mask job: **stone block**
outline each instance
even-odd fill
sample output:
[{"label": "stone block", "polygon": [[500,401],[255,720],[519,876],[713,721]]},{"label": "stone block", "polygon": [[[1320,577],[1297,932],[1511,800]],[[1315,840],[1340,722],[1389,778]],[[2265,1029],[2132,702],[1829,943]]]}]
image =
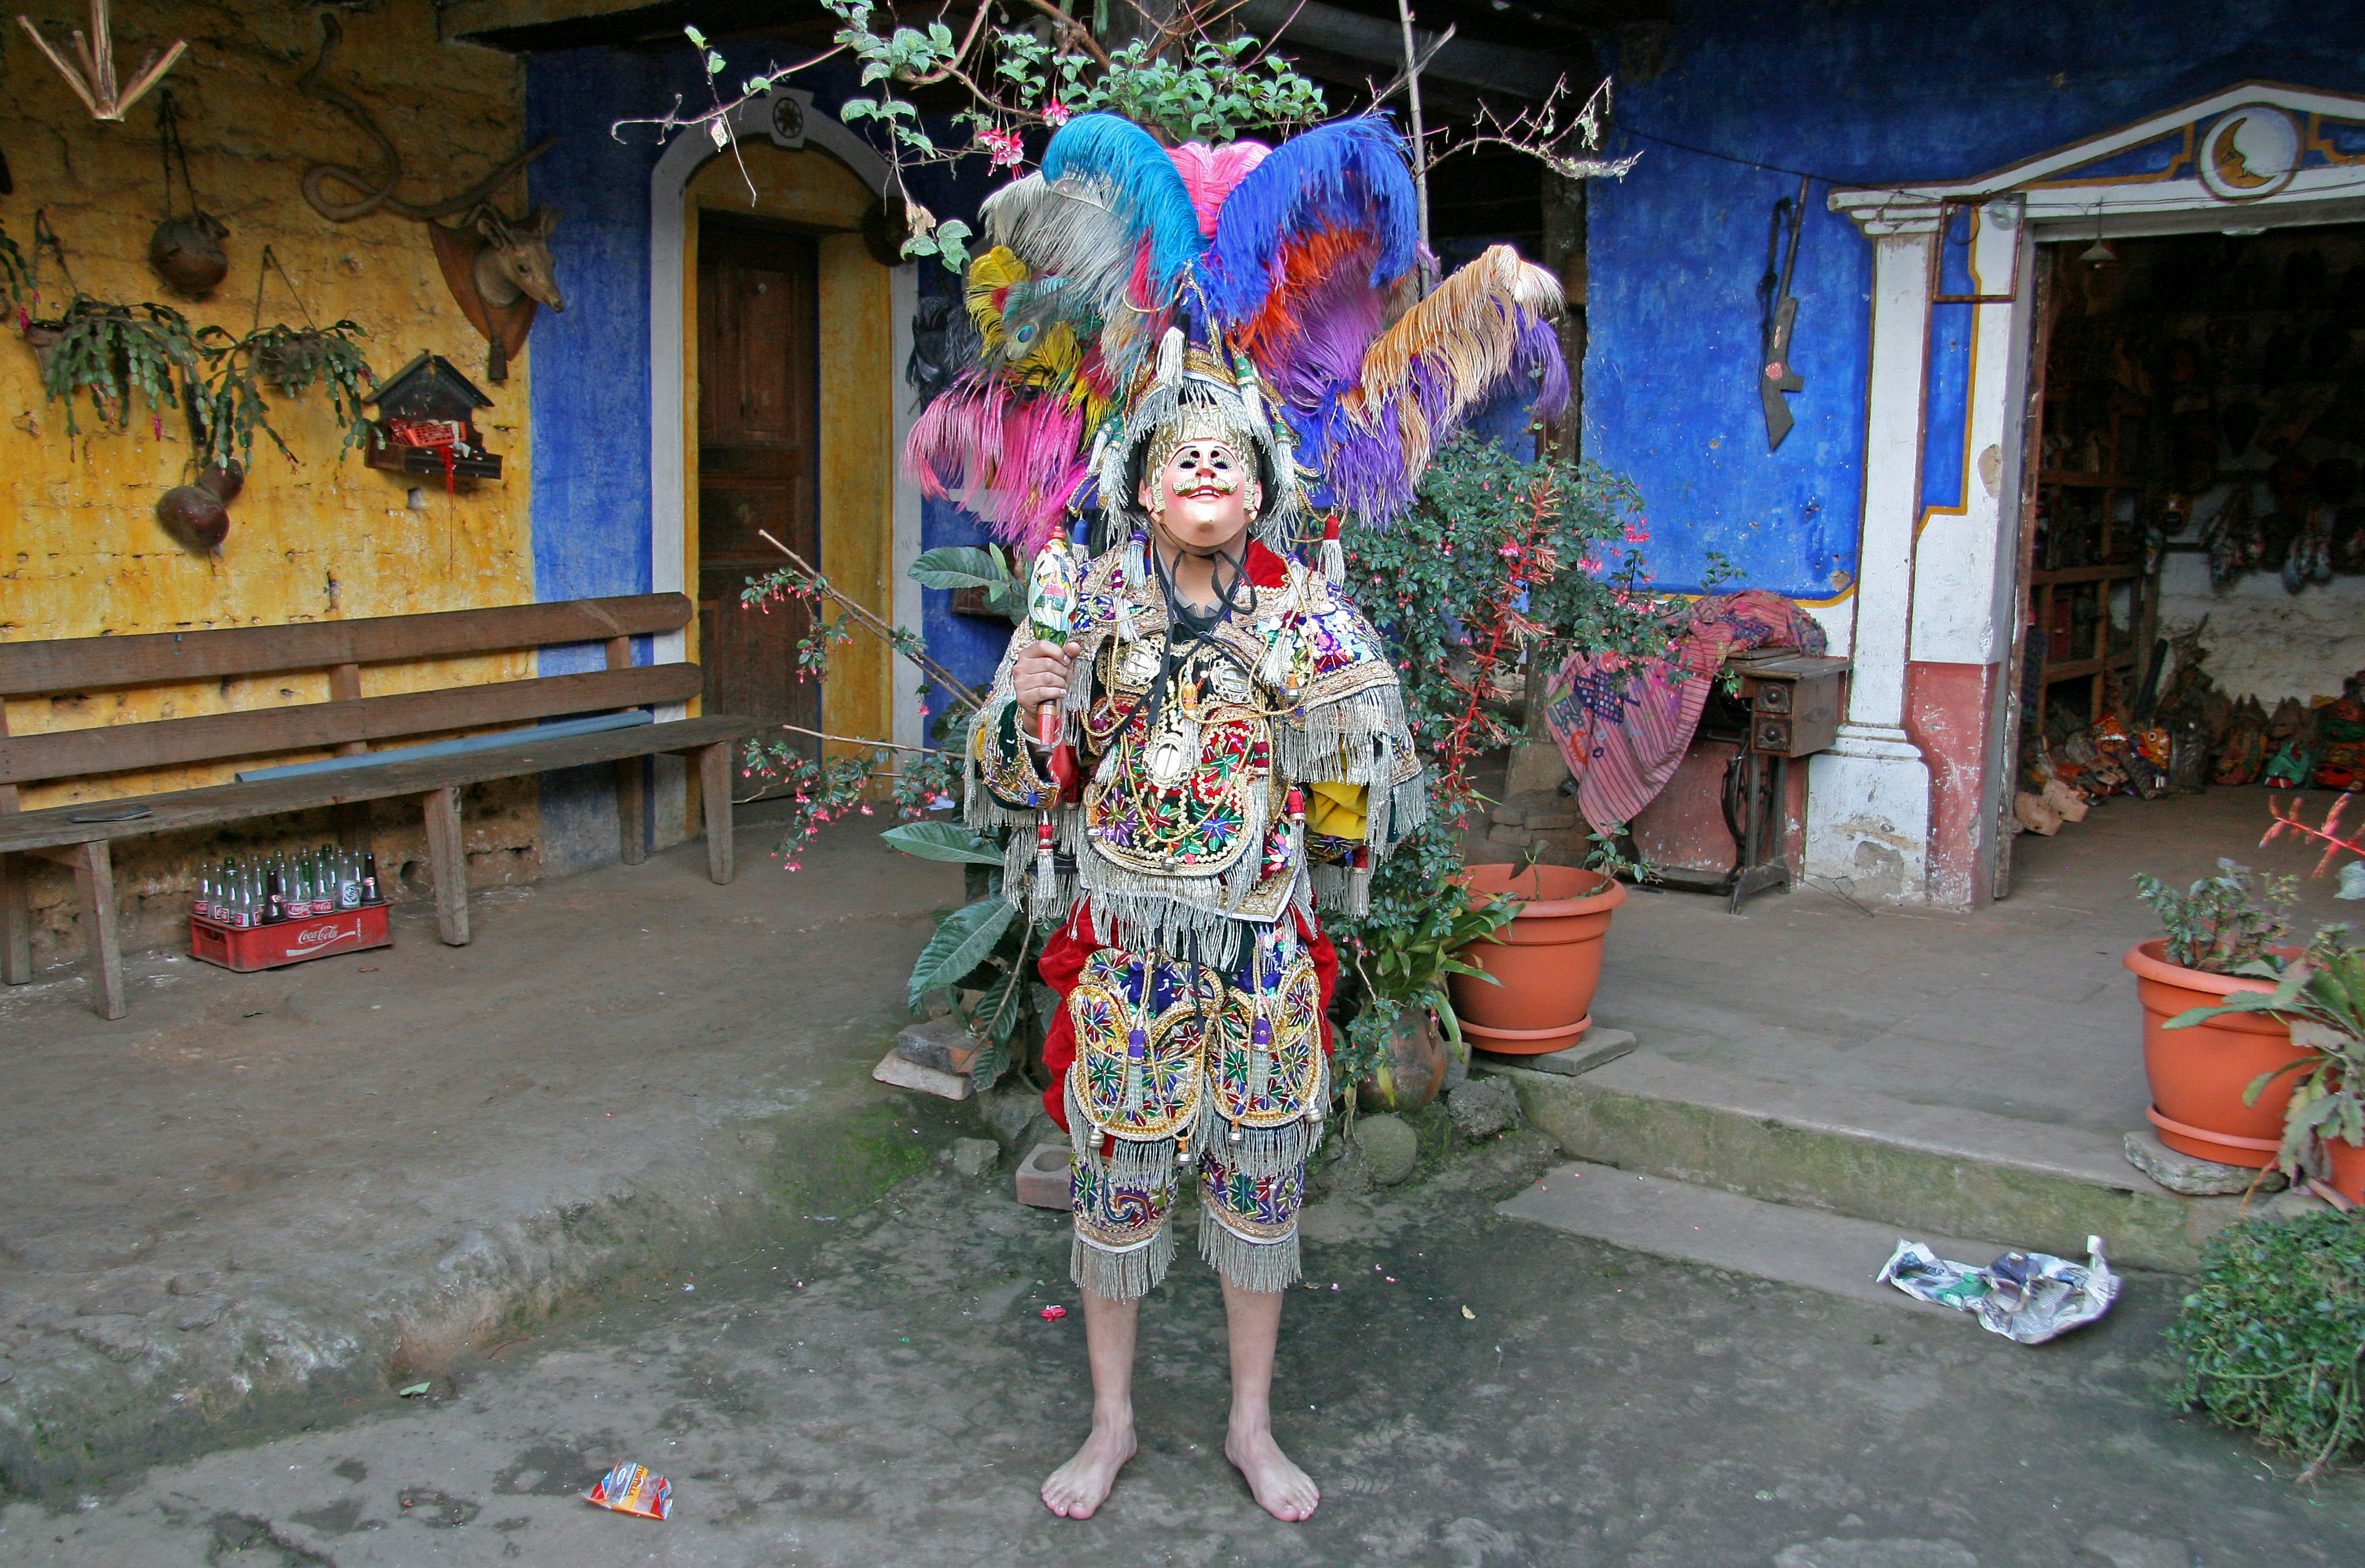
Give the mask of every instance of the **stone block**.
[{"label": "stone block", "polygon": [[1021,1147],[1031,1124],[1042,1112],[1041,1096],[1014,1077],[995,1087],[980,1092],[975,1096],[978,1112],[997,1141],[1005,1149]]},{"label": "stone block", "polygon": [[1529,810],[1524,815],[1523,825],[1532,832],[1560,832],[1576,827],[1578,820],[1576,812],[1572,809],[1547,808]]},{"label": "stone block", "polygon": [[1522,808],[1509,803],[1500,803],[1490,808],[1488,815],[1491,823],[1496,825],[1515,827],[1522,824],[1524,814]]},{"label": "stone block", "polygon": [[1513,746],[1509,756],[1506,785],[1507,795],[1554,790],[1570,776],[1567,764],[1557,744],[1547,740],[1524,740]]},{"label": "stone block", "polygon": [[977,1053],[977,1041],[969,1035],[958,1015],[948,1014],[908,1025],[898,1034],[896,1050],[911,1062],[946,1073],[966,1075]]},{"label": "stone block", "polygon": [[978,1177],[989,1171],[1000,1158],[1000,1145],[991,1138],[956,1138],[950,1148],[950,1161],[957,1173],[966,1177]]},{"label": "stone block", "polygon": [[945,1071],[915,1062],[902,1055],[900,1049],[891,1049],[873,1070],[871,1076],[876,1081],[957,1101],[970,1099],[971,1092],[971,1081],[968,1074]]},{"label": "stone block", "polygon": [[1488,842],[1508,847],[1524,847],[1530,841],[1530,836],[1524,828],[1509,825],[1496,825],[1490,828],[1486,835]]},{"label": "stone block", "polygon": [[1448,1110],[1455,1126],[1464,1137],[1474,1140],[1508,1131],[1518,1126],[1521,1115],[1516,1090],[1507,1080],[1490,1077],[1468,1082],[1448,1095]]},{"label": "stone block", "polygon": [[1048,1143],[1037,1146],[1018,1166],[1014,1178],[1016,1197],[1021,1204],[1033,1207],[1066,1212],[1070,1208],[1070,1149],[1066,1144]]},{"label": "stone block", "polygon": [[2255,1181],[2259,1193],[2278,1193],[2289,1183],[2280,1171],[2270,1170],[2263,1173],[2252,1169],[2213,1162],[2169,1148],[2147,1128],[2128,1132],[2124,1139],[2126,1159],[2168,1191],[2189,1196],[2240,1194],[2251,1191]]},{"label": "stone block", "polygon": [[1392,1113],[1362,1116],[1356,1124],[1354,1137],[1361,1149],[1371,1181],[1377,1185],[1395,1185],[1410,1176],[1418,1161],[1418,1137],[1410,1125]]},{"label": "stone block", "polygon": [[1515,1068],[1572,1077],[1578,1076],[1623,1057],[1636,1049],[1636,1037],[1631,1032],[1597,1025],[1586,1030],[1576,1044],[1557,1052],[1521,1056],[1474,1050],[1474,1065],[1497,1069]]}]

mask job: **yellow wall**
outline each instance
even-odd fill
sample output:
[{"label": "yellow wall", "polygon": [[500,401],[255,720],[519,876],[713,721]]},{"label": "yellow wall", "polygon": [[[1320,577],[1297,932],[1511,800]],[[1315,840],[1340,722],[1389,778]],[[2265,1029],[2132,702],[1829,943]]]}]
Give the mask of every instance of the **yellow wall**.
[{"label": "yellow wall", "polygon": [[[218,557],[193,554],[171,542],[152,516],[156,498],[185,477],[186,422],[168,409],[158,436],[140,404],[129,433],[96,431],[84,405],[82,439],[68,441],[61,407],[45,401],[30,351],[0,339],[0,640],[29,640],[346,618],[523,602],[533,598],[527,405],[531,349],[498,387],[484,380],[485,346],[451,299],[421,224],[383,213],[340,225],[317,216],[298,190],[305,169],[322,159],[372,169],[375,149],[342,114],[297,90],[321,38],[315,12],[296,6],[151,2],[116,9],[118,58],[126,73],[151,45],[185,38],[190,48],[168,76],[200,201],[229,225],[230,274],[208,299],[180,299],[146,265],[146,243],[164,207],[153,92],[121,124],[96,123],[16,27],[0,59],[0,132],[16,190],[0,200],[0,224],[29,258],[36,208],[62,238],[78,286],[99,298],[171,303],[192,319],[242,333],[253,320],[261,250],[269,243],[318,321],[356,320],[374,369],[387,374],[424,349],[442,353],[494,398],[478,427],[505,461],[505,478],[447,501],[440,483],[425,484],[423,510],[405,505],[411,481],[338,456],[340,435],[320,389],[272,403],[272,420],[301,462],[293,467],[259,435],[252,474]],[[340,12],[346,38],[329,81],[367,104],[403,155],[406,198],[429,201],[457,192],[521,144],[524,83],[518,62],[489,50],[440,43],[431,0],[388,0],[376,8]],[[9,701],[6,720],[16,734],[319,700],[326,678],[304,676]],[[364,670],[366,694],[530,676],[532,655]],[[27,807],[219,780],[230,765],[66,782],[26,790]],[[263,297],[263,321],[304,321],[275,273]],[[80,4],[36,0],[34,19],[88,24]],[[55,263],[42,261],[40,315],[63,304]],[[505,830],[532,839],[531,790]],[[524,201],[521,180],[499,194],[512,210]]]},{"label": "yellow wall", "polygon": [[[870,256],[857,231],[876,194],[844,163],[820,150],[788,151],[765,142],[742,142],[737,150],[745,164],[720,154],[697,172],[687,191],[691,208],[777,218],[820,234],[818,290],[820,441],[818,476],[822,570],[837,588],[887,621],[892,622],[893,366],[891,273]],[[824,726],[835,734],[887,739],[891,735],[891,655],[882,642],[861,633],[834,655],[823,692]],[[697,582],[696,360],[697,345],[695,223],[688,224],[692,248],[685,265],[686,450],[690,453],[686,503],[689,582]],[[832,753],[855,753],[858,748],[831,746]]]}]

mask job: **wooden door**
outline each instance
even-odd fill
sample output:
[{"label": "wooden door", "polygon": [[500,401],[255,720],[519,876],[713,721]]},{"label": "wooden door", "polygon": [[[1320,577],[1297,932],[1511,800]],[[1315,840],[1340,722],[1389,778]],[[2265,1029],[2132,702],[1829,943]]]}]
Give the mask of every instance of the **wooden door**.
[{"label": "wooden door", "polygon": [[703,214],[699,236],[699,341],[700,607],[705,674],[704,711],[823,728],[818,685],[799,677],[795,649],[812,623],[801,602],[775,603],[768,612],[741,603],[747,579],[787,564],[757,533],[767,531],[821,569],[815,479],[818,425],[815,246],[811,237],[781,230],[738,224]]}]

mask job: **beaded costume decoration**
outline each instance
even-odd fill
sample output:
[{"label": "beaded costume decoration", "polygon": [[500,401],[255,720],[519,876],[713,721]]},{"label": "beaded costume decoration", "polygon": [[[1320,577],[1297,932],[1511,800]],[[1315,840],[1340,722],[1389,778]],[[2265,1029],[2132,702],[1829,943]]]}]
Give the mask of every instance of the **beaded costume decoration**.
[{"label": "beaded costume decoration", "polygon": [[[1383,527],[1407,506],[1429,454],[1476,412],[1507,399],[1552,409],[1565,398],[1554,279],[1498,246],[1417,299],[1417,201],[1403,140],[1376,117],[1339,120],[1280,144],[1165,148],[1127,120],[1098,113],[1072,119],[1048,144],[1041,171],[989,199],[967,292],[981,354],[914,422],[905,459],[925,494],[959,502],[1021,551],[1087,554],[1049,565],[1064,640],[1081,648],[1053,720],[1019,710],[1013,672],[1037,633],[1021,627],[971,727],[966,818],[978,830],[1010,829],[1005,895],[1093,943],[1063,1001],[1075,1053],[1059,1097],[1073,1142],[1074,1274],[1088,1291],[1129,1298],[1156,1283],[1174,1250],[1169,1222],[1182,1171],[1196,1168],[1203,1204],[1202,1253],[1244,1288],[1278,1291],[1298,1277],[1296,1213],[1330,1094],[1315,957],[1321,910],[1362,908],[1373,867],[1426,819],[1421,767],[1384,641],[1341,590],[1340,523]],[[1220,447],[1254,537],[1211,613],[1178,603],[1157,543],[1167,460],[1186,442]]]}]

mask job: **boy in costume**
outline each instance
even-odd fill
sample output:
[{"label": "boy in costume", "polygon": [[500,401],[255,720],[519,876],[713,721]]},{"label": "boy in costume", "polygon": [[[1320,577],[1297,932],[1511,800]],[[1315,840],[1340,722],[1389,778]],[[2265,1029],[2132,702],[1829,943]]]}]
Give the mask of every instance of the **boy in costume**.
[{"label": "boy in costume", "polygon": [[[1326,1017],[1339,967],[1317,912],[1362,906],[1373,866],[1426,818],[1420,764],[1384,644],[1343,594],[1339,514],[1382,524],[1405,505],[1430,449],[1492,398],[1556,403],[1566,386],[1549,319],[1560,303],[1551,278],[1498,247],[1381,330],[1415,253],[1412,185],[1402,143],[1381,120],[1341,120],[1282,144],[1165,149],[1126,120],[1089,114],[1051,140],[1041,173],[995,194],[968,289],[984,354],[915,424],[907,457],[925,490],[969,505],[1012,543],[1037,550],[1037,624],[1019,629],[970,730],[968,821],[1011,831],[1005,893],[1053,925],[1039,971],[1062,1002],[1046,1044],[1049,1109],[1071,1137],[1072,1275],[1082,1294],[1095,1396],[1093,1433],[1042,1489],[1055,1514],[1089,1518],[1134,1450],[1129,1387],[1138,1298],[1161,1280],[1176,1249],[1171,1221],[1185,1177],[1198,1182],[1200,1253],[1221,1273],[1230,1330],[1234,1398],[1226,1449],[1262,1506],[1284,1521],[1311,1517],[1319,1492],[1273,1439],[1269,1394],[1283,1292],[1299,1277],[1298,1208],[1330,1100]],[[1090,512],[1098,553],[1077,566],[1061,531]],[[1319,538],[1318,570],[1295,555]]]}]

